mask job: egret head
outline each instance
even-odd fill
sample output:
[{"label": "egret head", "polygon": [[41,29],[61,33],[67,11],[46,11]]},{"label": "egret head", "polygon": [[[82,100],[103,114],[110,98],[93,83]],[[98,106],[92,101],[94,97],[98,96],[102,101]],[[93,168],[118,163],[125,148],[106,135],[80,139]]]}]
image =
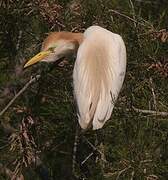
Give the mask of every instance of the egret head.
[{"label": "egret head", "polygon": [[24,68],[25,68],[34,64],[41,61],[46,62],[53,62],[58,60],[61,58],[71,54],[75,52],[77,49],[82,40],[83,36],[82,33],[61,32],[60,32],[52,32],[54,33],[50,33],[49,35],[44,41],[42,45],[41,52],[40,52],[28,61],[24,66]]}]

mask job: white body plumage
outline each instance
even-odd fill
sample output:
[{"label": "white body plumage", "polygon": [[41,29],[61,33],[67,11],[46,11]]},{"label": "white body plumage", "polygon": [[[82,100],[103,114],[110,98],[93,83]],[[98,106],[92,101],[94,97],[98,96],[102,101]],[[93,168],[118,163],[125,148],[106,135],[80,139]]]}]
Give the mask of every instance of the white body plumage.
[{"label": "white body plumage", "polygon": [[125,45],[120,35],[111,32],[105,29],[98,26],[90,26],[84,33],[84,37],[83,41],[79,47],[73,73],[74,89],[74,94],[77,102],[78,112],[79,110],[78,118],[80,126],[85,129],[92,126],[94,130],[102,128],[105,123],[111,116],[114,106],[116,100],[118,96],[122,86],[124,80],[126,69],[126,50]]}]

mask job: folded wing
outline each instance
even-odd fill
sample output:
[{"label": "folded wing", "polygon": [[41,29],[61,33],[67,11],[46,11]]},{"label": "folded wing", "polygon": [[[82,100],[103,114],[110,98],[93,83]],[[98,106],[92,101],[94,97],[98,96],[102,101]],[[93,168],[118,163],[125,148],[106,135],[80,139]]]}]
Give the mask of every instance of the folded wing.
[{"label": "folded wing", "polygon": [[94,130],[97,129],[102,128],[106,121],[110,118],[114,105],[122,86],[125,75],[126,67],[126,51],[124,43],[120,36],[98,26],[91,26],[85,31],[84,35],[84,39],[78,50],[77,57],[74,68],[73,76],[74,84],[74,93],[79,111],[78,118],[80,126],[84,129],[86,129],[91,126],[92,126]]}]

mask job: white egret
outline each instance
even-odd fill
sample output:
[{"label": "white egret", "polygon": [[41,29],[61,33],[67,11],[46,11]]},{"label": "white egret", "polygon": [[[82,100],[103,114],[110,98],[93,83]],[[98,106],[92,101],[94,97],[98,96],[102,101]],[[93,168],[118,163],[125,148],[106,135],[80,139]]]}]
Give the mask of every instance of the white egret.
[{"label": "white egret", "polygon": [[35,56],[26,63],[24,67],[27,67],[40,61],[51,62],[55,61],[70,54],[76,53],[76,59],[73,72],[73,79],[74,93],[75,99],[77,103],[78,113],[78,120],[80,125],[82,129],[86,129],[91,127],[95,130],[103,127],[106,121],[110,119],[114,106],[122,86],[124,80],[126,69],[126,49],[123,40],[120,35],[111,32],[101,27],[97,26],[91,26],[83,33],[59,32],[52,32],[44,41],[42,47],[41,52]]}]

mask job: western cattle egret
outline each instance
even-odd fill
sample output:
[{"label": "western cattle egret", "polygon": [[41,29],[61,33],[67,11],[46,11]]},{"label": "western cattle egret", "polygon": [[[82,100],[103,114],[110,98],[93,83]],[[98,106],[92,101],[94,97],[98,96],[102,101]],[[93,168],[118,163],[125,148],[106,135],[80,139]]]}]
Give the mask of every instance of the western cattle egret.
[{"label": "western cattle egret", "polygon": [[82,129],[86,129],[91,127],[95,130],[103,127],[106,121],[110,119],[115,103],[121,89],[124,80],[126,69],[126,50],[125,45],[121,36],[117,34],[111,32],[101,27],[97,26],[92,26],[87,28],[84,33],[58,32],[54,32],[50,33],[48,37],[43,41],[41,52],[35,56],[26,63],[24,68],[41,61],[50,62],[58,61],[57,60],[70,54],[76,53],[77,54],[73,72],[73,79],[74,93],[75,99],[77,103],[78,113],[78,120],[80,125]]}]

